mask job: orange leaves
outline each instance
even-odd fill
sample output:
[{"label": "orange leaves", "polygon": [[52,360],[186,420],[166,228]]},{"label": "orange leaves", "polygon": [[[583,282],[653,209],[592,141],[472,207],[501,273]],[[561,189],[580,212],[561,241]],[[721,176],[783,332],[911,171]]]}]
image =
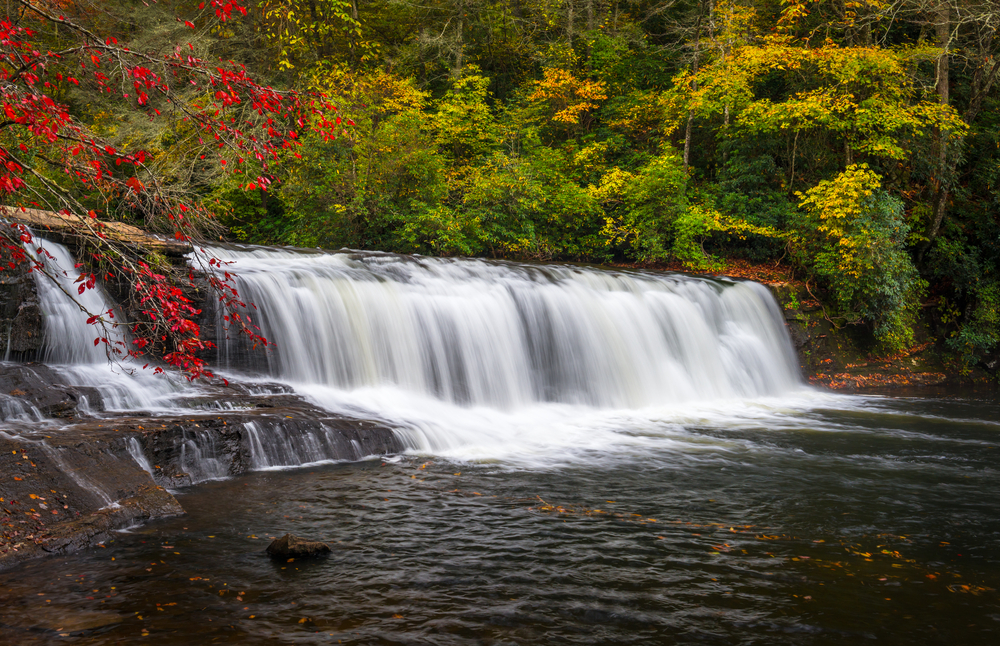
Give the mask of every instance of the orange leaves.
[{"label": "orange leaves", "polygon": [[531,101],[548,103],[552,113],[551,120],[571,125],[579,125],[587,113],[599,107],[599,102],[607,99],[603,82],[580,79],[567,70],[548,68],[543,71],[543,79],[537,82],[535,91],[528,97]]}]

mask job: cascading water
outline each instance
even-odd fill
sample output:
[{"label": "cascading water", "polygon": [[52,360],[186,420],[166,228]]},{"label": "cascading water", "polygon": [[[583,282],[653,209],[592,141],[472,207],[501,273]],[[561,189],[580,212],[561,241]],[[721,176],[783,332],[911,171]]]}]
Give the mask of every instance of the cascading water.
[{"label": "cascading water", "polygon": [[[56,368],[71,384],[95,388],[100,392],[105,410],[161,409],[184,387],[176,377],[150,374],[135,369],[123,360],[117,370],[109,370],[109,347],[125,352],[129,347],[125,321],[99,282],[92,288],[79,291],[75,259],[65,246],[35,236],[29,252],[45,269],[45,275],[38,271],[34,272],[40,306],[44,315],[44,340],[42,360]],[[94,325],[87,322],[91,315],[102,316],[105,325]],[[95,342],[95,338],[106,338],[108,343]],[[36,251],[39,247],[45,250],[40,254]]]},{"label": "cascading water", "polygon": [[[333,413],[379,420],[395,428],[402,442],[413,450],[473,459],[553,455],[561,449],[601,451],[610,444],[638,443],[684,424],[683,417],[734,406],[760,406],[761,399],[781,397],[804,388],[779,311],[768,291],[757,283],[635,272],[608,271],[570,266],[539,266],[477,260],[434,259],[374,253],[326,253],[254,248],[245,250],[210,249],[203,253],[224,261],[263,336],[274,342],[268,352],[251,351],[239,334],[228,338],[220,312],[218,347],[221,369],[242,372],[243,380],[276,379],[291,385],[296,393]],[[46,327],[45,359],[66,376],[67,383],[99,389],[105,410],[179,412],[180,398],[192,388],[175,377],[109,369],[104,347],[93,342],[98,332],[68,293],[76,294],[72,257],[62,245],[43,242],[51,257],[44,261],[53,280],[39,276],[38,289]],[[261,425],[250,423],[242,437],[254,468],[264,468],[360,455],[360,450],[342,447],[330,429],[285,429],[273,420]],[[191,480],[224,477],[229,471],[210,434],[201,430],[178,446]],[[77,298],[93,315],[113,308],[99,285]],[[125,325],[107,330],[112,342],[128,342]]]},{"label": "cascading water", "polygon": [[755,283],[635,272],[606,271],[572,266],[539,266],[465,259],[436,259],[373,253],[325,253],[254,248],[244,250],[213,249],[203,252],[224,262],[262,335],[275,343],[267,353],[249,351],[245,337],[227,333],[220,317],[219,364],[228,369],[283,380],[315,403],[335,412],[383,420],[394,427],[411,449],[463,459],[501,459],[559,455],[560,450],[599,450],[648,433],[659,435],[683,415],[736,403],[740,405],[802,391],[803,385],[779,309],[765,288]]},{"label": "cascading water", "polygon": [[[75,282],[79,272],[75,268],[76,262],[67,248],[62,245],[36,237],[33,247],[44,249],[44,253],[32,253],[33,259],[44,266],[47,277],[39,271],[35,272],[38,295],[44,313],[45,339],[42,357],[44,362],[52,364],[84,364],[107,363],[108,357],[105,344],[94,343],[95,337],[105,337],[111,345],[120,349],[126,347],[127,337],[124,331],[123,320],[119,314],[107,315],[109,311],[115,312],[114,306],[100,285],[79,291],[80,282]],[[101,328],[85,323],[91,315],[102,316],[107,323]]]},{"label": "cascading water", "polygon": [[[209,253],[232,264],[241,298],[256,305],[261,333],[276,344],[266,357],[268,374],[292,382],[354,389],[389,385],[456,404],[511,410],[543,402],[610,408],[638,408],[665,403],[781,394],[801,385],[798,370],[777,306],[764,287],[754,283],[604,271],[564,266],[541,267],[480,261],[419,258],[377,254],[316,254],[266,250],[238,251],[215,249]],[[237,339],[221,339],[222,361],[238,361]]]}]

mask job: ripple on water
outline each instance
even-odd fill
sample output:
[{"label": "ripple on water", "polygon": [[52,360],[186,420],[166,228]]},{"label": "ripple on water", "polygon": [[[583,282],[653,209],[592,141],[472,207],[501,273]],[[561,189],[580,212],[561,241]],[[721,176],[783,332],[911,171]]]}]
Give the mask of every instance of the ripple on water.
[{"label": "ripple on water", "polygon": [[[153,523],[118,536],[112,545],[70,557],[30,563],[3,575],[0,637],[13,644],[48,643],[64,632],[81,644],[109,644],[141,638],[144,631],[159,644],[223,643],[488,644],[647,644],[698,643],[837,644],[874,639],[884,644],[995,644],[1000,576],[1000,522],[995,495],[1000,486],[991,426],[961,421],[994,413],[966,404],[954,409],[933,401],[934,418],[921,426],[919,402],[892,402],[907,415],[878,416],[857,433],[839,433],[845,415],[802,409],[795,413],[805,430],[791,430],[787,410],[774,428],[759,414],[749,423],[665,424],[658,441],[571,452],[549,461],[502,459],[488,464],[424,454],[351,464],[318,465],[292,471],[269,471],[186,489],[180,497],[188,516]],[[262,554],[269,538],[288,532],[330,541],[335,553],[323,561],[272,562]]]}]

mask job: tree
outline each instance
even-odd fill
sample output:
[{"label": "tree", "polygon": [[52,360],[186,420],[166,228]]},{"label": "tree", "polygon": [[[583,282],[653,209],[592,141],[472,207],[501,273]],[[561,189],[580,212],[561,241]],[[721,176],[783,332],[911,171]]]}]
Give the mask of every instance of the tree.
[{"label": "tree", "polygon": [[[105,27],[100,5],[88,1],[14,0],[6,5],[17,10],[0,21],[0,86],[4,115],[0,125],[0,197],[8,214],[35,208],[59,213],[86,242],[95,271],[82,270],[77,280],[79,294],[95,287],[98,277],[126,282],[143,317],[129,323],[129,341],[109,332],[121,324],[111,312],[88,312],[89,321],[99,327],[95,345],[104,342],[111,360],[150,354],[193,378],[209,375],[199,353],[213,344],[201,338],[196,309],[180,287],[148,264],[140,251],[114,238],[99,217],[126,217],[172,231],[177,240],[196,242],[211,223],[211,215],[199,202],[200,185],[173,186],[157,164],[169,153],[103,135],[80,117],[81,102],[96,96],[101,104],[158,122],[172,138],[172,155],[180,155],[191,165],[230,169],[244,190],[267,190],[274,180],[273,168],[283,150],[295,151],[302,131],[310,128],[329,138],[337,135],[342,120],[324,97],[277,91],[254,80],[240,64],[229,62],[210,63],[197,56],[193,42],[183,43],[164,53],[134,49]],[[13,270],[19,265],[52,276],[44,253],[28,254],[24,246],[36,244],[30,232],[22,223],[0,226],[0,246]],[[264,343],[220,262],[210,258],[204,262],[220,271],[206,274],[226,312],[226,321]],[[220,28],[247,11],[239,1],[207,0],[195,15],[177,21],[190,30]]]},{"label": "tree", "polygon": [[894,352],[905,348],[913,342],[912,324],[919,307],[919,298],[925,286],[904,247],[909,228],[903,217],[901,202],[882,190],[881,178],[864,164],[850,166],[833,180],[821,182],[804,194],[799,194],[803,211],[798,234],[792,241],[793,251],[802,256],[802,261],[831,291],[841,316],[849,323],[864,321],[872,325],[875,338],[882,351]]}]

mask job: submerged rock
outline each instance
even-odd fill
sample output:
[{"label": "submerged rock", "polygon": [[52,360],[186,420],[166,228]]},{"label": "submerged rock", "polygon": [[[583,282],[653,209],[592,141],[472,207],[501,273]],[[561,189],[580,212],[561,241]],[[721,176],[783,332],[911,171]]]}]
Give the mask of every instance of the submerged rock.
[{"label": "submerged rock", "polygon": [[269,556],[276,559],[283,559],[322,556],[330,553],[331,549],[328,544],[318,541],[311,541],[287,533],[282,537],[275,540],[265,549]]}]

